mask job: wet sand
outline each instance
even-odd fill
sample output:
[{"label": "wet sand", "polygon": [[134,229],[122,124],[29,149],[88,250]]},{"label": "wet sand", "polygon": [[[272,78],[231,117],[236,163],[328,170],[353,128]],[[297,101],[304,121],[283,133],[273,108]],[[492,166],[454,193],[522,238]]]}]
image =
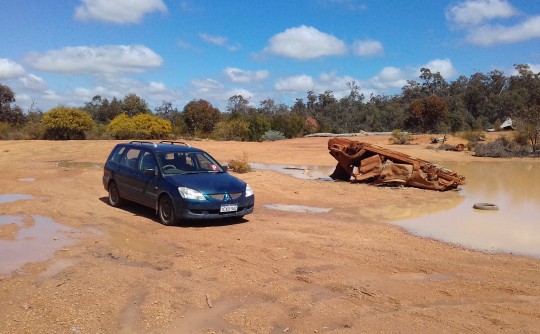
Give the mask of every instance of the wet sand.
[{"label": "wet sand", "polygon": [[[183,224],[175,227],[166,227],[159,224],[153,210],[131,205],[116,210],[106,203],[107,192],[102,188],[100,167],[116,142],[108,141],[49,142],[45,141],[0,141],[0,194],[24,194],[33,198],[0,203],[0,216],[21,217],[22,222],[0,224],[0,242],[11,241],[32,225],[37,215],[67,228],[43,243],[53,244],[67,238],[74,243],[60,247],[49,259],[23,265],[14,272],[0,275],[0,333],[322,333],[421,332],[513,332],[535,333],[540,327],[540,261],[530,257],[480,252],[411,235],[387,222],[453,208],[465,199],[457,192],[436,192],[411,188],[375,188],[367,185],[298,179],[272,170],[259,170],[239,176],[250,183],[256,194],[256,211],[243,222],[224,221]],[[336,163],[326,150],[327,138],[303,138],[270,143],[247,143],[198,141],[189,143],[207,150],[222,163],[247,153],[249,161],[270,164],[332,166]],[[425,150],[430,138],[423,136],[413,145],[387,147],[431,161],[493,161],[471,157],[468,153]],[[386,146],[387,137],[367,137],[355,139]],[[328,212],[308,208],[331,208]],[[275,210],[294,207],[298,210]],[[462,141],[451,138],[451,143]]]}]

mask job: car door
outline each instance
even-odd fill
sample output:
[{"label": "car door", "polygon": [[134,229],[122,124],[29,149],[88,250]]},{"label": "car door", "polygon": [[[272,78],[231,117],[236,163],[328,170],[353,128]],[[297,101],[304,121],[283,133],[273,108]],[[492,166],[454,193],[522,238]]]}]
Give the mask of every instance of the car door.
[{"label": "car door", "polygon": [[141,149],[137,148],[128,148],[122,157],[120,161],[118,170],[116,176],[116,182],[121,196],[129,200],[138,201],[139,194],[137,177],[139,173],[137,166],[138,166],[139,157],[141,154]]},{"label": "car door", "polygon": [[134,181],[138,190],[137,201],[147,206],[154,207],[157,199],[157,192],[158,188],[157,181],[158,180],[157,173],[157,163],[153,153],[145,150],[141,154],[137,171],[138,173]]}]

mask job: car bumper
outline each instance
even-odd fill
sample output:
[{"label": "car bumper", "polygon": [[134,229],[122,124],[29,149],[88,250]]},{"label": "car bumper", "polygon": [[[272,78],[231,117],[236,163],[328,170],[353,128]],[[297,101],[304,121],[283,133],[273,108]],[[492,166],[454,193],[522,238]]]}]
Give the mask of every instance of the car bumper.
[{"label": "car bumper", "polygon": [[[251,196],[239,202],[223,203],[192,202],[187,203],[181,199],[174,199],[176,216],[181,220],[195,220],[218,219],[232,217],[241,217],[252,213],[254,208],[254,196]],[[221,213],[220,210],[221,204],[238,204],[238,211],[230,212]]]}]

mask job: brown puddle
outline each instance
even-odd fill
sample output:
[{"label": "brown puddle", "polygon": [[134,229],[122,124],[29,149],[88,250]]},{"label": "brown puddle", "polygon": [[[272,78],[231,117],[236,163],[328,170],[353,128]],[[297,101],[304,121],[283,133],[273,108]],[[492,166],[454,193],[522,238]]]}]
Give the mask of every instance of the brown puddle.
[{"label": "brown puddle", "polygon": [[[419,236],[431,238],[455,244],[468,248],[495,253],[499,252],[536,257],[540,258],[540,189],[540,161],[516,161],[488,162],[444,163],[444,165],[466,176],[467,184],[463,186],[461,192],[464,197],[463,201],[454,208],[436,213],[415,218],[398,221],[393,223],[404,228],[411,233]],[[491,203],[498,206],[499,210],[493,211],[473,209],[473,204],[483,202]]]},{"label": "brown puddle", "polygon": [[[0,261],[0,274],[11,274],[27,263],[44,261],[53,256],[55,252],[66,246],[74,243],[67,233],[74,233],[75,230],[56,222],[51,218],[38,215],[34,215],[30,217],[6,215],[0,215],[0,229],[8,231],[10,235],[6,238],[0,238],[0,254],[2,254],[2,261]],[[6,233],[0,233],[1,236]]]}]

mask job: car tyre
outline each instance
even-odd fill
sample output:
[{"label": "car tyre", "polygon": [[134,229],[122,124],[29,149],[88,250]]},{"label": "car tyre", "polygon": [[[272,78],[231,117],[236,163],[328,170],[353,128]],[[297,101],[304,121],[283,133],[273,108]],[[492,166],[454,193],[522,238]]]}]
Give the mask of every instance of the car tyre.
[{"label": "car tyre", "polygon": [[174,205],[172,200],[169,196],[165,195],[160,198],[158,207],[158,211],[160,222],[164,225],[168,226],[172,225],[176,223],[176,218],[174,209]]},{"label": "car tyre", "polygon": [[123,201],[123,200],[120,195],[117,184],[115,182],[111,182],[108,188],[108,194],[109,192],[108,200],[109,204],[113,207],[118,207],[122,205]]}]

